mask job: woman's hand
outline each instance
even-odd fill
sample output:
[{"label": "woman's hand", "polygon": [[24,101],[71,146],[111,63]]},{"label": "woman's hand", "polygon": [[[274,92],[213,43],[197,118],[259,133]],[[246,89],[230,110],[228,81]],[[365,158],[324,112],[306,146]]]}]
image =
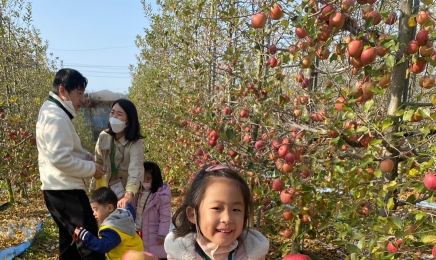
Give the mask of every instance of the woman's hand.
[{"label": "woman's hand", "polygon": [[125,208],[126,204],[130,204],[132,202],[133,198],[133,193],[129,191],[127,191],[126,193],[125,191],[124,197],[119,200],[117,204],[117,207],[120,208]]}]

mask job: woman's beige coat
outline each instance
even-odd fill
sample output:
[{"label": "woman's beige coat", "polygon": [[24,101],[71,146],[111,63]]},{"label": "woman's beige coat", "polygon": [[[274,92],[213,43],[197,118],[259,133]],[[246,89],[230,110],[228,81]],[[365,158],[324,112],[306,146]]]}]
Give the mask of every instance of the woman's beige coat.
[{"label": "woman's beige coat", "polygon": [[[144,169],[143,162],[144,164],[143,141],[142,138],[134,142],[126,140],[124,136],[117,141],[115,141],[115,155],[114,159],[117,170],[117,175],[112,175],[111,158],[110,151],[111,153],[111,144],[113,137],[105,131],[102,131],[99,136],[95,149],[95,161],[106,173],[106,179],[109,184],[113,182],[118,178],[120,179],[126,191],[130,191],[134,194],[138,191],[140,184],[143,180]],[[95,179],[92,178],[90,186],[90,190],[95,190]]]}]

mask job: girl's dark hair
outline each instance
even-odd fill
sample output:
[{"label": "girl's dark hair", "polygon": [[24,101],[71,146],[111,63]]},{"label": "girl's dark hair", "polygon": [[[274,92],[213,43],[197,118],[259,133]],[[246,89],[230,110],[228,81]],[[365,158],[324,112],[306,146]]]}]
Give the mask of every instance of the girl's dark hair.
[{"label": "girl's dark hair", "polygon": [[74,89],[85,90],[88,82],[87,78],[84,77],[81,73],[76,70],[68,68],[65,68],[61,69],[57,72],[53,81],[53,92],[58,95],[59,93],[59,87],[62,86],[66,89],[68,93],[74,90]]},{"label": "girl's dark hair", "polygon": [[[112,104],[111,109],[116,104],[118,104],[125,112],[127,116],[127,126],[125,130],[125,138],[129,141],[136,141],[139,139],[143,138],[143,137],[140,132],[140,125],[138,119],[138,115],[137,110],[134,104],[130,101],[126,99],[118,99]],[[116,135],[115,134],[112,130],[109,122],[108,124],[108,128],[107,132],[112,136]]]},{"label": "girl's dark hair", "polygon": [[190,233],[196,233],[196,226],[188,218],[186,211],[188,207],[195,209],[195,212],[199,212],[199,206],[204,197],[206,190],[210,183],[219,178],[223,178],[232,181],[233,184],[236,185],[241,192],[243,197],[245,210],[244,219],[244,228],[248,228],[248,222],[252,207],[252,199],[251,192],[248,185],[242,177],[235,171],[227,167],[224,169],[210,170],[206,171],[211,165],[204,165],[196,175],[188,191],[186,193],[182,205],[177,209],[172,218],[172,222],[175,227],[173,232],[176,237],[182,237]]},{"label": "girl's dark hair", "polygon": [[152,162],[144,162],[144,172],[150,172],[152,176],[151,193],[155,193],[159,188],[163,186],[163,181],[160,168],[156,163]]},{"label": "girl's dark hair", "polygon": [[116,209],[118,200],[117,196],[110,188],[106,187],[100,187],[93,192],[90,197],[90,203],[94,202],[103,205],[108,205],[110,204],[114,206],[114,209]]}]

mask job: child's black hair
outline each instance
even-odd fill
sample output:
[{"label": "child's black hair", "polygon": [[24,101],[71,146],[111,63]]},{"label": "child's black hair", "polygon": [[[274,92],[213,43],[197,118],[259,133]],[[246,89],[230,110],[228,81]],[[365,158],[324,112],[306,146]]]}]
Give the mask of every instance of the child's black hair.
[{"label": "child's black hair", "polygon": [[100,187],[93,192],[90,197],[90,203],[94,202],[103,205],[108,205],[110,204],[114,206],[114,209],[116,209],[118,200],[117,196],[110,188],[106,187]]},{"label": "child's black hair", "polygon": [[189,219],[186,210],[189,207],[193,208],[197,213],[199,210],[200,204],[204,197],[207,187],[215,180],[220,178],[228,180],[233,184],[236,185],[241,192],[243,198],[245,211],[244,218],[244,228],[248,228],[248,222],[252,208],[252,198],[250,188],[244,179],[235,171],[225,166],[218,168],[215,170],[209,170],[210,165],[204,165],[196,175],[188,191],[186,193],[182,205],[177,209],[172,218],[172,222],[175,227],[173,231],[176,237],[183,237],[188,234],[197,232],[196,227]]},{"label": "child's black hair", "polygon": [[159,188],[163,186],[163,181],[161,172],[160,168],[156,163],[152,162],[144,162],[144,172],[150,172],[152,177],[151,190],[150,188],[151,193],[155,193]]}]

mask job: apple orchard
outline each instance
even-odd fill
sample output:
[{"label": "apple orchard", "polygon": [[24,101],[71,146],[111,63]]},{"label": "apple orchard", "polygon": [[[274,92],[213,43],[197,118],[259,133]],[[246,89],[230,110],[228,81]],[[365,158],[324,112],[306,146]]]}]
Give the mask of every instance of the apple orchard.
[{"label": "apple orchard", "polygon": [[[434,210],[419,206],[421,202],[432,202],[436,187],[435,152],[435,108],[436,102],[434,68],[436,63],[433,1],[347,0],[326,2],[320,1],[192,1],[158,1],[162,13],[158,15],[145,11],[152,24],[143,37],[137,37],[136,44],[141,50],[129,95],[141,110],[141,121],[146,130],[146,157],[164,166],[165,177],[179,193],[176,202],[180,202],[193,174],[205,163],[228,164],[240,171],[251,187],[255,205],[250,223],[272,239],[282,236],[286,238],[274,250],[282,255],[304,251],[306,239],[318,239],[345,252],[347,259],[408,259],[430,253],[436,242]],[[287,256],[287,259],[304,259],[299,256]]]},{"label": "apple orchard", "polygon": [[[436,128],[435,53],[435,3],[430,0],[392,0],[282,1],[188,0],[182,1],[160,0],[158,15],[143,0],[145,16],[151,21],[143,36],[137,36],[136,45],[141,51],[136,66],[132,67],[132,85],[129,89],[129,97],[137,106],[145,138],[145,157],[161,165],[165,179],[172,187],[176,203],[180,203],[196,171],[204,164],[227,164],[239,171],[252,188],[254,206],[249,223],[270,238],[272,255],[288,260],[311,259],[298,252],[310,255],[307,242],[318,240],[342,253],[342,259],[417,259],[424,255],[436,255],[435,209],[421,206],[433,202],[436,188],[435,141]],[[45,99],[49,89],[35,86],[49,86],[56,62],[46,55],[47,48],[31,25],[31,16],[22,10],[16,13],[16,1],[9,0],[0,10],[5,23],[0,23],[1,78],[0,113],[2,167],[0,171],[0,180],[5,180],[11,198],[15,189],[25,192],[27,185],[37,180],[36,149],[34,145],[34,126],[37,109]],[[83,136],[84,128],[77,127]]]}]

